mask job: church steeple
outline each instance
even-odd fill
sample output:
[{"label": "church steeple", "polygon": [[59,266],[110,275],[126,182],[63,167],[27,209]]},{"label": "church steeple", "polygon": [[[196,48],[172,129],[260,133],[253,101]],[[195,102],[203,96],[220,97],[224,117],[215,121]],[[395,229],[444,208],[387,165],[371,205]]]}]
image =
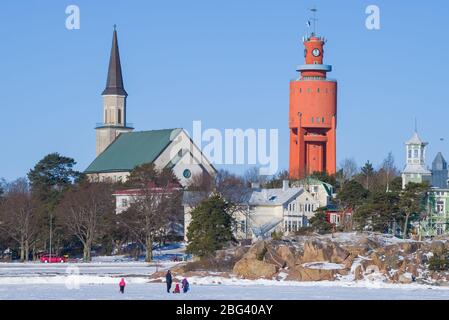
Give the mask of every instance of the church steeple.
[{"label": "church steeple", "polygon": [[120,133],[127,132],[131,132],[133,129],[131,124],[127,123],[126,107],[127,93],[124,88],[118,44],[116,26],[114,26],[112,45],[110,56],[107,82],[106,87],[102,93],[103,99],[103,122],[96,127],[96,152],[97,156],[105,150],[116,138]]},{"label": "church steeple", "polygon": [[127,96],[127,93],[124,88],[122,74],[118,43],[116,25],[114,25],[114,28],[112,44],[110,56],[107,81],[105,90],[103,91],[102,95],[116,95]]}]

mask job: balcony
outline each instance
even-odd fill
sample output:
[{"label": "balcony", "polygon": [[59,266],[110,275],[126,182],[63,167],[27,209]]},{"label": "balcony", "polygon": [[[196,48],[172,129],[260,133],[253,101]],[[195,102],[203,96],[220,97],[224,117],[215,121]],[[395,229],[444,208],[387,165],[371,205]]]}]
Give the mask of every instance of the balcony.
[{"label": "balcony", "polygon": [[121,124],[107,123],[96,123],[96,124],[95,128],[110,127],[117,127],[128,128],[132,128],[133,130],[134,126],[133,123],[131,123],[127,122],[125,125]]}]

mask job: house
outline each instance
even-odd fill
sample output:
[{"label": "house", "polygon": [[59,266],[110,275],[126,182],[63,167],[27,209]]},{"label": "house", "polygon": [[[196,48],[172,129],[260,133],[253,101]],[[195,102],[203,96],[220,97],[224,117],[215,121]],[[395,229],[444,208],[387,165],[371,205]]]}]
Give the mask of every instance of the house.
[{"label": "house", "polygon": [[313,198],[318,202],[320,207],[324,208],[329,206],[332,202],[332,201],[335,196],[334,189],[332,185],[319,180],[314,178],[309,177],[292,183],[295,187],[303,188],[310,193]]},{"label": "house", "polygon": [[85,172],[91,181],[110,181],[114,182],[125,181],[133,169],[137,166],[150,163],[154,163],[156,169],[171,168],[183,186],[188,185],[191,177],[197,174],[204,174],[215,175],[216,170],[182,128],[166,129],[133,132],[134,128],[127,120],[127,93],[124,87],[117,35],[118,31],[114,30],[106,86],[102,93],[103,101],[103,122],[96,125],[96,158],[88,167]]},{"label": "house", "polygon": [[419,229],[419,234],[424,237],[432,237],[437,236],[448,233],[449,229],[449,189],[432,188],[431,191],[429,191],[427,199],[427,210],[426,216],[420,223],[418,227]]},{"label": "house", "polygon": [[[240,204],[240,208],[235,214],[234,236],[238,239],[247,239],[264,238],[270,235],[274,231],[279,231],[285,234],[293,233],[301,228],[309,225],[310,218],[314,216],[315,210],[319,208],[320,204],[316,197],[303,188],[290,187],[288,181],[284,181],[282,188],[270,189],[260,188],[257,184],[247,191]],[[191,212],[197,203],[209,195],[196,192],[191,192],[185,191],[183,197],[185,240],[187,241],[187,232],[191,219]]]}]

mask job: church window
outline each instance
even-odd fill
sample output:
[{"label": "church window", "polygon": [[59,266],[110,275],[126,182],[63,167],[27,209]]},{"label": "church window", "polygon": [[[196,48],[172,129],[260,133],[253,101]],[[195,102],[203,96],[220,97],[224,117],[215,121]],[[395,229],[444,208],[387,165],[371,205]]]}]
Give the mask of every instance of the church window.
[{"label": "church window", "polygon": [[189,169],[185,169],[183,172],[183,176],[188,179],[189,178],[191,177],[191,171]]}]

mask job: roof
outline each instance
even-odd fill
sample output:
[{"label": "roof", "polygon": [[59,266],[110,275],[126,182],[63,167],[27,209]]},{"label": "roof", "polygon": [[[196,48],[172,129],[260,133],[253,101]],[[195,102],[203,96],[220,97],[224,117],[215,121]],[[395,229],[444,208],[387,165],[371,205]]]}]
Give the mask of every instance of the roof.
[{"label": "roof", "polygon": [[315,178],[308,177],[306,178],[301,180],[296,184],[297,186],[316,185],[322,185],[329,196],[333,196],[332,195],[333,186],[330,184],[322,181]]},{"label": "roof", "polygon": [[406,143],[407,145],[410,144],[414,144],[419,145],[426,144],[419,136],[417,132],[415,131],[413,135]]},{"label": "roof", "polygon": [[122,133],[91,163],[85,171],[85,173],[93,173],[116,172],[131,171],[137,166],[148,163],[152,163],[165,149],[170,143],[183,129],[167,129],[146,131]]},{"label": "roof", "polygon": [[432,163],[432,171],[443,170],[447,170],[447,163],[443,156],[441,152],[438,152],[438,153]]},{"label": "roof", "polygon": [[407,164],[402,173],[407,174],[419,174],[430,175],[431,173],[431,171],[427,169],[422,165],[418,164]]},{"label": "roof", "polygon": [[124,88],[123,82],[121,65],[118,44],[117,36],[117,32],[114,27],[112,45],[110,55],[110,59],[109,64],[107,82],[106,87],[102,94],[103,95],[122,95],[127,96],[127,93]]},{"label": "roof", "polygon": [[260,205],[275,206],[282,205],[290,201],[291,199],[296,197],[305,192],[303,188],[290,188],[286,190],[280,189],[259,189],[253,190],[249,200],[249,205]]}]

